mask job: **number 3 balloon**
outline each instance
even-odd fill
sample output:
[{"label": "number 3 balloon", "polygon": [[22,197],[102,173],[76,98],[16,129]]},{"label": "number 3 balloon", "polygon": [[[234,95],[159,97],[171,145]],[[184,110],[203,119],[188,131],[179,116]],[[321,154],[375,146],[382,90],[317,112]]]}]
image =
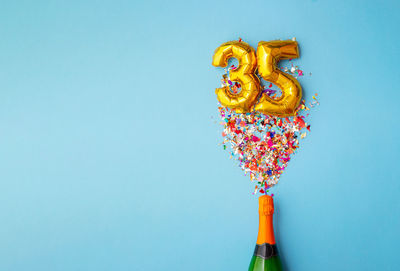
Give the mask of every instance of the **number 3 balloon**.
[{"label": "number 3 balloon", "polygon": [[[268,42],[262,41],[258,44],[256,59],[254,49],[246,43],[237,41],[228,42],[223,44],[217,48],[214,54],[212,65],[226,68],[228,59],[232,57],[238,58],[239,66],[235,71],[230,71],[230,77],[232,81],[236,81],[241,84],[242,90],[239,94],[234,94],[229,91],[229,87],[220,88],[216,89],[217,98],[224,106],[229,107],[240,113],[250,112],[252,107],[255,105],[255,110],[265,114],[278,116],[282,117],[295,115],[301,100],[302,94],[301,86],[294,77],[281,71],[277,66],[279,60],[284,59],[299,58],[298,45],[296,41],[289,40],[285,41],[272,41]],[[258,72],[263,79],[277,85],[282,90],[282,95],[277,99],[273,99],[263,93],[258,102],[257,101],[261,88],[259,79],[255,74],[256,67],[258,67]]]},{"label": "number 3 balloon", "polygon": [[233,81],[239,82],[241,86],[241,92],[237,94],[232,94],[228,86],[216,89],[216,94],[222,105],[235,109],[236,112],[240,113],[249,112],[251,108],[255,103],[260,91],[260,80],[255,74],[257,63],[255,52],[253,48],[248,44],[244,42],[232,41],[223,44],[217,48],[214,54],[212,63],[214,66],[225,67],[227,66],[229,58],[234,57],[238,59],[239,63],[237,70],[231,70],[230,75],[230,79]]}]

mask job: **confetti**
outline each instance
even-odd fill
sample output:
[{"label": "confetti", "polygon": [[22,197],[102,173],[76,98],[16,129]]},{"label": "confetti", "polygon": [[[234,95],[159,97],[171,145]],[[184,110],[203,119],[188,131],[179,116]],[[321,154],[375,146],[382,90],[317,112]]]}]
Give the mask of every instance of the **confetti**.
[{"label": "confetti", "polygon": [[[309,114],[304,115],[304,113],[319,104],[317,98],[318,94],[316,93],[312,96],[312,100],[307,107],[304,100],[301,101],[295,116],[282,118],[263,114],[254,110],[249,113],[237,113],[231,109],[223,106],[219,104],[218,108],[223,129],[222,135],[223,139],[222,145],[227,149],[232,157],[237,159],[239,163],[239,167],[243,170],[245,174],[250,176],[251,181],[256,182],[253,194],[260,193],[268,193],[268,189],[277,184],[288,163],[299,148],[299,140],[305,138],[311,126],[307,123],[306,118]],[[237,68],[232,65],[223,77],[222,86],[229,86],[232,93],[238,93],[241,86],[229,80],[229,71]],[[303,76],[304,72],[292,64],[290,68],[285,67],[280,69],[296,77]],[[272,89],[272,84],[269,84],[268,88],[264,87],[261,93],[269,96],[275,99],[279,90]]]}]

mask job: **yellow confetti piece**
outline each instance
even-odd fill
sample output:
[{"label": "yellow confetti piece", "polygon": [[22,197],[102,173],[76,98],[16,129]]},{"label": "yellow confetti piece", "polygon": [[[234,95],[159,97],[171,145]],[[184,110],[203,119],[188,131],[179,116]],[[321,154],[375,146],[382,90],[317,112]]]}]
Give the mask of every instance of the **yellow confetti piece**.
[{"label": "yellow confetti piece", "polygon": [[258,190],[258,186],[256,184],[255,189],[253,193],[254,194],[256,194]]}]

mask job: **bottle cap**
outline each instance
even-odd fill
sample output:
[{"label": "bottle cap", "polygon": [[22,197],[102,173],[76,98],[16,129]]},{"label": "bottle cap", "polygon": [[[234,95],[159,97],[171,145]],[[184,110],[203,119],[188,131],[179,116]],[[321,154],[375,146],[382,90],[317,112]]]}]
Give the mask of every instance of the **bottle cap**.
[{"label": "bottle cap", "polygon": [[274,208],[273,197],[268,195],[264,195],[259,197],[259,214],[262,215],[267,215],[265,216],[273,215],[274,211]]}]

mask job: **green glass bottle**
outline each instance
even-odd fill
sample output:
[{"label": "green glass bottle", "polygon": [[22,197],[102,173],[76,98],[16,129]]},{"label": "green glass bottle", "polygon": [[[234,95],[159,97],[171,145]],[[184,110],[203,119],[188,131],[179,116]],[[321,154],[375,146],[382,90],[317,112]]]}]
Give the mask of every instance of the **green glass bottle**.
[{"label": "green glass bottle", "polygon": [[280,259],[278,253],[274,236],[273,221],[274,206],[272,197],[268,195],[264,195],[259,198],[259,225],[257,241],[255,250],[248,271],[282,271],[282,267]]}]

